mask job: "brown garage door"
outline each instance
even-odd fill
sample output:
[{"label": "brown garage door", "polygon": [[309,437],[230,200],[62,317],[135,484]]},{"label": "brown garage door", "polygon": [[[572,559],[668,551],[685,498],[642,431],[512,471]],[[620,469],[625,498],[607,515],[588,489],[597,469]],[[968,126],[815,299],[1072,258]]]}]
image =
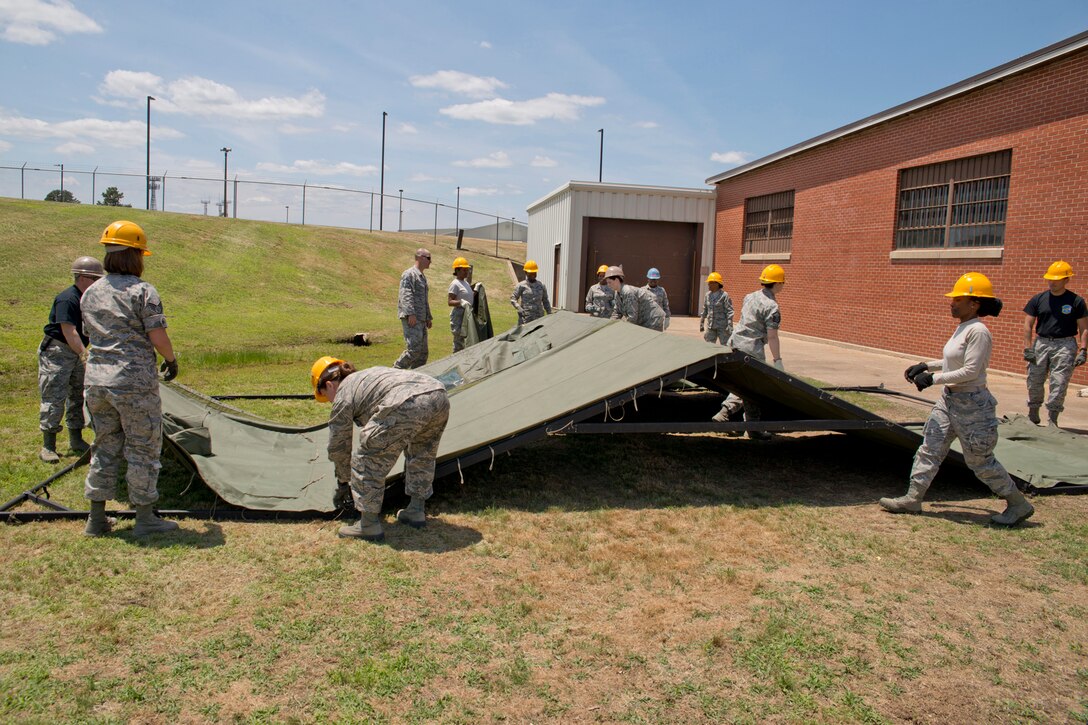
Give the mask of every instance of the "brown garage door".
[{"label": "brown garage door", "polygon": [[[650,267],[657,267],[662,275],[661,284],[668,291],[671,313],[679,315],[693,314],[698,308],[693,296],[699,288],[695,281],[700,262],[698,241],[701,236],[701,224],[691,223],[587,217],[584,222],[583,237],[586,241],[583,277],[583,290],[596,279],[596,269],[602,264],[623,266],[625,273],[625,282],[639,286],[646,284],[645,274]],[[584,311],[584,298],[579,309]]]}]

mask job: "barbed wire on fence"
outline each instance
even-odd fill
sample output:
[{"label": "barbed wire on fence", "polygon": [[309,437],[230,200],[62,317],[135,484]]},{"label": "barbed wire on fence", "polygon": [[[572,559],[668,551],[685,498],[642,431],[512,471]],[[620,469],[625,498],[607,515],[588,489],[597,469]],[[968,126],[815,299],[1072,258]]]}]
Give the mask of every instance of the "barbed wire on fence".
[{"label": "barbed wire on fence", "polygon": [[[463,206],[430,200],[404,195],[401,189],[395,194],[325,183],[291,182],[241,178],[208,177],[185,174],[171,175],[166,172],[150,175],[129,172],[65,169],[63,163],[44,168],[25,163],[21,166],[0,165],[1,172],[19,172],[19,199],[28,199],[27,179],[31,180],[30,198],[45,198],[48,192],[58,189],[74,195],[73,187],[83,187],[82,179],[91,179],[91,203],[99,203],[99,186],[117,188],[124,200],[150,200],[145,206],[154,211],[186,213],[208,214],[208,206],[214,203],[219,216],[291,223],[291,201],[295,203],[296,223],[374,230],[376,216],[381,220],[396,217],[396,231],[431,232],[434,237],[454,235],[463,228],[466,236],[494,238],[498,257],[499,241],[526,242],[527,226],[515,218]],[[7,187],[11,175],[4,173],[0,175],[0,195],[16,198]],[[346,203],[335,195],[349,194],[349,199],[367,199],[365,204]],[[239,200],[239,188],[264,191],[249,196]],[[440,213],[453,216],[453,224],[440,227]],[[182,198],[168,209],[167,191]],[[406,206],[411,228],[405,229]],[[232,198],[223,198],[225,186]],[[120,183],[109,184],[110,179],[122,179]],[[366,224],[361,223],[361,214],[366,214]],[[380,231],[394,231],[381,225]],[[315,211],[320,220],[314,221]]]}]

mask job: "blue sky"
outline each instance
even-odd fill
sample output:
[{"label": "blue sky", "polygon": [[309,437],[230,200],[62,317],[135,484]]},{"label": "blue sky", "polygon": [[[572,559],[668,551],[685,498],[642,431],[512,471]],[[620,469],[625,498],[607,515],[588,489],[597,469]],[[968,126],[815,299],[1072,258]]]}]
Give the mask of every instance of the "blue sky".
[{"label": "blue sky", "polygon": [[[599,128],[604,128],[604,181],[699,188],[713,174],[939,88],[1088,29],[1086,0],[959,2],[564,2],[311,2],[307,3],[0,0],[0,165],[46,168],[64,162],[66,187],[86,204],[107,185],[118,185],[135,206],[144,206],[142,178],[109,177],[108,172],[144,173],[146,95],[152,95],[152,174],[167,174],[167,210],[202,213],[201,201],[222,198],[223,146],[230,147],[230,178],[378,190],[383,110],[387,112],[385,229],[397,229],[398,188],[406,198],[454,204],[458,185],[463,206],[525,221],[525,206],[569,180],[597,180]],[[299,188],[242,184],[238,193],[239,217],[298,221],[302,202]],[[307,223],[368,226],[368,196],[309,189]],[[40,199],[60,182],[59,170],[26,174],[26,196]],[[403,228],[432,226],[433,206],[405,202]],[[0,195],[20,196],[20,172],[0,169]],[[441,209],[438,226],[453,226],[453,212]],[[219,183],[180,180],[180,176],[208,176]],[[466,213],[461,226],[487,223]]]}]

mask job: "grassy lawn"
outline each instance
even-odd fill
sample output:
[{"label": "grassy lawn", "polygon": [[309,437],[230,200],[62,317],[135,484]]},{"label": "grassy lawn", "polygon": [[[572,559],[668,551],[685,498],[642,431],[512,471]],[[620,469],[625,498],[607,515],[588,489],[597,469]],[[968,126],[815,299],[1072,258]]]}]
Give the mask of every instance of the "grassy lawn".
[{"label": "grassy lawn", "polygon": [[[387,543],[379,547],[335,538],[336,522],[182,522],[182,533],[137,542],[125,522],[112,537],[88,541],[77,521],[3,527],[0,575],[0,720],[7,722],[980,722],[1085,722],[1088,708],[1088,497],[1035,498],[1038,512],[1027,527],[1004,531],[984,524],[1000,504],[967,476],[939,476],[923,516],[897,517],[880,512],[874,499],[905,488],[910,455],[861,444],[844,435],[779,436],[767,444],[710,435],[555,437],[438,482],[429,510],[436,518],[422,532],[395,525],[386,511]],[[185,383],[207,393],[307,392],[309,364],[320,354],[336,354],[362,365],[391,363],[402,347],[393,309],[397,280],[419,240],[404,236],[123,210],[147,229],[153,251],[146,276],[163,296]],[[65,286],[71,258],[98,251],[97,236],[117,210],[0,200],[0,272],[5,310],[0,327],[0,495],[6,500],[51,473],[38,459],[35,347],[53,295]],[[440,238],[431,275],[435,357],[450,347],[442,299],[454,250]],[[206,489],[167,458],[162,477],[164,504],[196,508],[212,500]],[[513,323],[505,267],[491,258],[469,255],[491,293],[497,329]],[[329,409],[307,402],[244,403],[252,411],[290,423],[321,420]],[[51,487],[57,501],[83,507],[79,472]],[[925,413],[861,396],[851,400],[908,419]],[[358,349],[337,341],[359,331],[370,332],[376,344]],[[391,511],[402,501],[395,492],[386,498]]]}]

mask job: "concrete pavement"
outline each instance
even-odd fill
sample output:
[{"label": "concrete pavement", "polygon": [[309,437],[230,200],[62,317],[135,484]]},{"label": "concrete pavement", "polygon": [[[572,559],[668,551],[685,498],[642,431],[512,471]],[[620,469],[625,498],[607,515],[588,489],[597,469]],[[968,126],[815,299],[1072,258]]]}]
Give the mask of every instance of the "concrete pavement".
[{"label": "concrete pavement", "polygon": [[[787,371],[834,386],[876,386],[882,384],[887,388],[934,400],[941,394],[941,386],[935,386],[920,393],[903,378],[903,370],[923,359],[887,351],[790,333],[788,327],[780,333],[782,358]],[[998,402],[997,411],[999,416],[1026,413],[1026,397],[1025,376],[991,370],[987,371],[988,387]],[[1088,397],[1078,397],[1082,386],[1071,385],[1065,403],[1065,409],[1059,420],[1061,427],[1075,432],[1088,433]],[[700,338],[698,317],[673,317],[667,333]],[[927,359],[939,358],[942,352],[938,348]],[[955,327],[949,325],[949,336]],[[1046,421],[1045,407],[1041,414]]]}]

